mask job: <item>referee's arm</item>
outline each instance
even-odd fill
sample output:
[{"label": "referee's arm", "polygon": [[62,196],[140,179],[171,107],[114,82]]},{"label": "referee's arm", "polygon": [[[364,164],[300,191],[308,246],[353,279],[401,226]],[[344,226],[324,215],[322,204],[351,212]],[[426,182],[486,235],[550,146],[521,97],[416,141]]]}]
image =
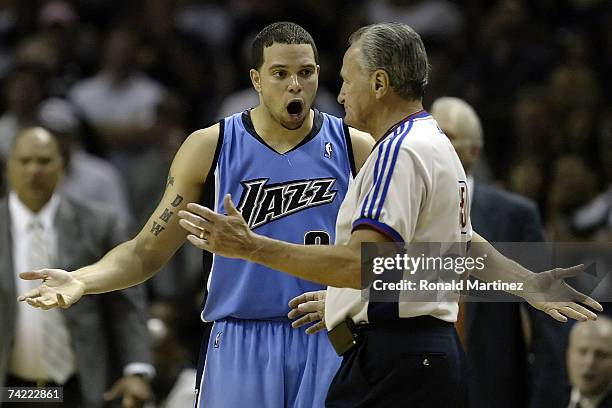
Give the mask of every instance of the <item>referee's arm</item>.
[{"label": "referee's arm", "polygon": [[[179,212],[181,226],[191,234],[186,238],[197,247],[231,258],[240,258],[266,266],[300,278],[328,286],[359,289],[363,288],[361,280],[361,242],[392,242],[391,238],[377,231],[366,227],[353,230],[349,242],[342,245],[300,245],[277,240],[252,232],[232,202],[228,194],[224,200],[227,216],[219,214],[205,207],[192,203],[188,205],[188,211]],[[200,232],[215,230],[216,237],[210,240],[199,236]]]}]

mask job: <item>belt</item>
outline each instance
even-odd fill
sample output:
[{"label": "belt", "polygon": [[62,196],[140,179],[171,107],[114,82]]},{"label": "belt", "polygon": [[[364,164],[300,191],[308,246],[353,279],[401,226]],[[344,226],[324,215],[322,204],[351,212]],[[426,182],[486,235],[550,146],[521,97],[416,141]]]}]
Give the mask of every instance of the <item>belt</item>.
[{"label": "belt", "polygon": [[375,330],[380,331],[409,331],[412,333],[423,330],[444,332],[450,330],[454,330],[454,324],[449,322],[443,321],[431,316],[418,316],[409,318],[398,318],[394,320],[384,320],[356,325],[351,318],[347,318],[328,332],[328,337],[337,354],[341,357],[358,344],[366,332]]}]

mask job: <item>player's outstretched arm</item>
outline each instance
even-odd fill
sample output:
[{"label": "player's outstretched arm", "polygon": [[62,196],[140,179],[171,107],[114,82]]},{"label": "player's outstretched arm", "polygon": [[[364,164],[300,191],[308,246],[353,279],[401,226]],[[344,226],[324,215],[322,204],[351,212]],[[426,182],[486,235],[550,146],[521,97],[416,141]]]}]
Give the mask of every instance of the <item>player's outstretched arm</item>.
[{"label": "player's outstretched arm", "polygon": [[581,305],[586,305],[598,311],[602,311],[603,307],[593,299],[588,296],[577,291],[567,284],[563,279],[575,276],[584,270],[584,266],[580,265],[565,269],[560,268],[538,273],[534,273],[530,271],[499,253],[494,247],[478,234],[474,233],[473,237],[472,256],[477,257],[487,255],[487,267],[480,270],[475,269],[470,273],[480,279],[490,282],[496,280],[500,280],[504,282],[523,282],[523,290],[508,292],[523,298],[535,308],[548,314],[555,319],[562,322],[567,321],[567,317],[582,321],[587,320],[593,320],[597,318],[596,314]]},{"label": "player's outstretched arm", "polygon": [[82,295],[107,292],[121,289],[138,284],[150,278],[165,264],[183,243],[187,234],[179,225],[177,213],[190,202],[197,202],[202,192],[203,185],[213,162],[219,136],[219,124],[196,132],[188,137],[175,156],[168,176],[166,190],[158,206],[140,232],[134,238],[115,247],[97,262],[72,272],[55,269],[45,269],[38,271],[21,273],[21,278],[29,280],[42,280],[41,285],[17,298],[39,308],[67,307],[76,302]]}]

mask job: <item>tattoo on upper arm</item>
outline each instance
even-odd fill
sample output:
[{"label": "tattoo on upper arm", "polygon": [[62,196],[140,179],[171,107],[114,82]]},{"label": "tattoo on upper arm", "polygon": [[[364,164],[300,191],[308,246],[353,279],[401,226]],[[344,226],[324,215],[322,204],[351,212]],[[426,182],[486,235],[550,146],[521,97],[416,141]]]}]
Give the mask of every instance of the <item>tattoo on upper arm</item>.
[{"label": "tattoo on upper arm", "polygon": [[159,218],[163,221],[167,223],[169,221],[173,214],[174,213],[167,208],[165,208],[161,216]]},{"label": "tattoo on upper arm", "polygon": [[[167,224],[175,213],[168,208],[165,208],[163,212],[159,217],[160,220]],[[157,236],[166,228],[156,221],[153,221],[153,225],[150,231],[152,233]],[[175,198],[170,205],[174,208],[178,207],[183,200],[182,196],[177,194]],[[172,180],[173,183],[173,177]],[[170,185],[170,179],[169,182]]]},{"label": "tattoo on upper arm", "polygon": [[153,225],[150,231],[152,233],[156,236],[158,236],[165,228],[155,221],[154,220]]},{"label": "tattoo on upper arm", "polygon": [[177,207],[183,201],[183,197],[177,194],[176,198],[174,200],[171,204],[172,207]]},{"label": "tattoo on upper arm", "polygon": [[175,178],[171,175],[169,175],[167,180],[167,184],[166,187],[173,186],[174,184],[174,182]]}]

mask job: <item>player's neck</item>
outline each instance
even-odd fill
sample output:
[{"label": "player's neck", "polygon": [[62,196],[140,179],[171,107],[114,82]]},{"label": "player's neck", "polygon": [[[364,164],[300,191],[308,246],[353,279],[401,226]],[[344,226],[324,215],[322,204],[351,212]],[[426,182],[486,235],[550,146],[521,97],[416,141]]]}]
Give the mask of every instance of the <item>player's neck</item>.
[{"label": "player's neck", "polygon": [[410,101],[398,97],[391,100],[381,101],[377,111],[373,116],[372,128],[370,133],[374,138],[377,141],[384,137],[390,129],[410,115],[424,109],[420,100]]},{"label": "player's neck", "polygon": [[280,152],[284,152],[290,150],[303,140],[310,132],[313,126],[314,114],[313,110],[310,110],[301,127],[297,129],[291,130],[284,127],[275,120],[263,106],[261,105],[251,110],[251,120],[258,135],[271,147]]}]

